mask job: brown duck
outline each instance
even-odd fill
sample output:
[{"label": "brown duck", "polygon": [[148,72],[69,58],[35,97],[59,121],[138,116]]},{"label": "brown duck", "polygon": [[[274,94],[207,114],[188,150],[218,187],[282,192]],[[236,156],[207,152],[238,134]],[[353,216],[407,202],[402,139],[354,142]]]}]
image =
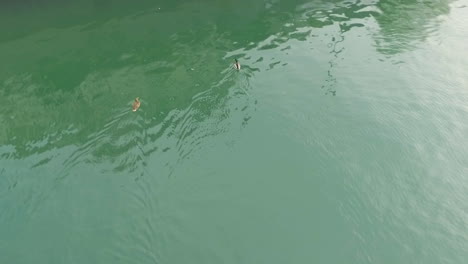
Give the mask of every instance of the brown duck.
[{"label": "brown duck", "polygon": [[141,102],[140,104],[140,101],[138,96],[133,103],[132,107],[132,111],[135,112],[137,111],[140,106]]}]

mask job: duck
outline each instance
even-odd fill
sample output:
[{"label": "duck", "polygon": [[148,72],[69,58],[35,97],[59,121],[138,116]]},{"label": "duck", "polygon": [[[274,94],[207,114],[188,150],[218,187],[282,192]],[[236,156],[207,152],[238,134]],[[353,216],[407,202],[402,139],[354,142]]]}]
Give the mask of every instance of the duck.
[{"label": "duck", "polygon": [[139,97],[135,98],[135,101],[133,102],[132,109],[133,112],[136,112],[140,106],[141,103],[140,102]]},{"label": "duck", "polygon": [[240,64],[236,58],[235,61],[234,65],[235,69],[240,70],[241,67]]}]

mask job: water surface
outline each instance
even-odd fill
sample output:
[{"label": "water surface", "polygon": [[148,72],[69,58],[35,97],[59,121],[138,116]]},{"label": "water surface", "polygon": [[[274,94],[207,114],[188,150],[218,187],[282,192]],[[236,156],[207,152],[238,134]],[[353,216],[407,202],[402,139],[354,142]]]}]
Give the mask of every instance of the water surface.
[{"label": "water surface", "polygon": [[[468,41],[468,1],[327,1],[287,0],[191,1],[61,1],[45,0],[41,1],[8,1],[0,5],[0,232],[0,263],[397,263],[464,263],[468,257],[468,208],[466,204],[468,189],[468,60],[465,52]],[[134,97],[141,97],[141,108],[135,113],[130,110]],[[240,60],[243,69],[238,72],[231,67],[234,59]]]}]

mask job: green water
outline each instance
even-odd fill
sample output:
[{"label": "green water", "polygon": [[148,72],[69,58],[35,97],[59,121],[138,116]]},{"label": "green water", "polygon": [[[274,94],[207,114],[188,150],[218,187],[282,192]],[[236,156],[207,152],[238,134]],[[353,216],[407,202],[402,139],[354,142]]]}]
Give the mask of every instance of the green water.
[{"label": "green water", "polygon": [[[6,1],[0,4],[0,263],[165,263],[235,263],[331,263],[466,263],[468,256],[468,1],[402,1],[250,0],[80,1]],[[130,108],[135,97],[141,97],[141,107],[135,114]],[[231,67],[236,57],[243,67],[238,73]]]}]

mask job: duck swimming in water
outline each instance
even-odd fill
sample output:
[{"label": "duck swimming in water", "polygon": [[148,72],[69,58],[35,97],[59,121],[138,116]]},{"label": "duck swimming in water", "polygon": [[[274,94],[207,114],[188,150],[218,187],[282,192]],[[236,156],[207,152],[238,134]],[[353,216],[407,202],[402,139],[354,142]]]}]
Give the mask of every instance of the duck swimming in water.
[{"label": "duck swimming in water", "polygon": [[133,103],[132,107],[132,111],[135,112],[137,111],[140,106],[141,102],[140,104],[140,101],[138,96]]},{"label": "duck swimming in water", "polygon": [[236,58],[235,60],[235,64],[234,65],[235,69],[240,70],[241,67],[240,64]]}]

